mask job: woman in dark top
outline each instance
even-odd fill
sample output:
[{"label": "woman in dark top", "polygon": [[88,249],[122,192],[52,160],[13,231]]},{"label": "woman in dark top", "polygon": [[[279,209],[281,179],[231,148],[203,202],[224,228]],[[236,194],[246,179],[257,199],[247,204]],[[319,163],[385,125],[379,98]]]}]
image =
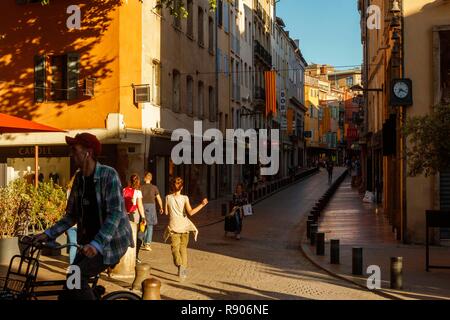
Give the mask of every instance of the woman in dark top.
[{"label": "woman in dark top", "polygon": [[248,196],[246,192],[244,192],[244,188],[242,184],[240,183],[238,184],[237,184],[235,193],[233,195],[232,203],[232,207],[241,207],[241,209],[236,211],[234,217],[236,222],[235,235],[237,240],[238,240],[242,237],[240,236],[242,229],[242,223],[244,215],[243,214],[242,206],[248,204]]}]

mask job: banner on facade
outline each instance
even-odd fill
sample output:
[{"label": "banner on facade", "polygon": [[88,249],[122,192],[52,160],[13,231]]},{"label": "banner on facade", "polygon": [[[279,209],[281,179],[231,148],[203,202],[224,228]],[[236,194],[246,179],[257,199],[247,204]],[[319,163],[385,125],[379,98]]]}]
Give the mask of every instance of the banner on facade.
[{"label": "banner on facade", "polygon": [[273,71],[265,71],[264,73],[266,88],[266,108],[265,112],[266,118],[271,112],[273,116],[276,116],[276,72],[272,70]]},{"label": "banner on facade", "polygon": [[293,131],[294,117],[294,110],[290,109],[288,109],[287,112],[286,120],[287,122],[287,131],[288,135],[292,135]]}]

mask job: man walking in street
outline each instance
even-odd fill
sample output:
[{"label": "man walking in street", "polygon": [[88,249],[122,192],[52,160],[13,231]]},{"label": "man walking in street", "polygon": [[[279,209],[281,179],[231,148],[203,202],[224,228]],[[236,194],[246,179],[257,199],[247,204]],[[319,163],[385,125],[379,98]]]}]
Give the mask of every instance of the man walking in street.
[{"label": "man walking in street", "polygon": [[326,164],[326,168],[328,173],[328,183],[330,184],[332,183],[333,171],[333,162],[330,156],[327,160]]},{"label": "man walking in street", "polygon": [[124,203],[121,184],[116,170],[111,167],[100,164],[97,159],[101,152],[101,144],[94,135],[87,133],[79,133],[74,138],[66,137],[66,142],[70,147],[70,153],[74,163],[81,171],[76,174],[66,209],[66,215],[52,227],[33,239],[37,242],[45,242],[53,240],[77,223],[77,234],[78,244],[82,245],[82,250],[78,251],[73,264],[80,268],[81,276],[81,290],[68,290],[67,297],[73,299],[94,300],[95,296],[87,281],[110,267],[116,265],[129,247],[134,247],[131,226],[124,209]]}]

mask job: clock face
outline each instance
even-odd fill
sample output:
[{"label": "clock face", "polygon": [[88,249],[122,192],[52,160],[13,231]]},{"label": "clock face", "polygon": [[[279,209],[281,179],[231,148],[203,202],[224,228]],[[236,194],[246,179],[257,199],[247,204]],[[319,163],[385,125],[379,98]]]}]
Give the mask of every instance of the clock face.
[{"label": "clock face", "polygon": [[404,82],[396,82],[393,89],[395,96],[401,99],[403,99],[407,97],[409,92],[409,88],[407,84]]}]

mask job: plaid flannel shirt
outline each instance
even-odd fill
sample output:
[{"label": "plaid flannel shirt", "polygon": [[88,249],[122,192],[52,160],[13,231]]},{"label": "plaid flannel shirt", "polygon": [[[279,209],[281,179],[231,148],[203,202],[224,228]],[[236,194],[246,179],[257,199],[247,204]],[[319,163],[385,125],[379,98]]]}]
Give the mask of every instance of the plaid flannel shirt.
[{"label": "plaid flannel shirt", "polygon": [[[95,246],[103,255],[103,263],[106,265],[112,265],[118,263],[121,257],[125,254],[129,247],[134,247],[134,244],[130,222],[126,212],[122,192],[122,187],[116,170],[108,166],[102,165],[97,162],[94,175],[94,179],[100,224],[100,229],[91,244]],[[71,227],[78,223],[78,228],[82,228],[81,214],[78,188],[81,180],[81,173],[78,173],[76,177],[69,197],[65,216],[52,227],[45,232],[50,238],[55,239]]]}]

